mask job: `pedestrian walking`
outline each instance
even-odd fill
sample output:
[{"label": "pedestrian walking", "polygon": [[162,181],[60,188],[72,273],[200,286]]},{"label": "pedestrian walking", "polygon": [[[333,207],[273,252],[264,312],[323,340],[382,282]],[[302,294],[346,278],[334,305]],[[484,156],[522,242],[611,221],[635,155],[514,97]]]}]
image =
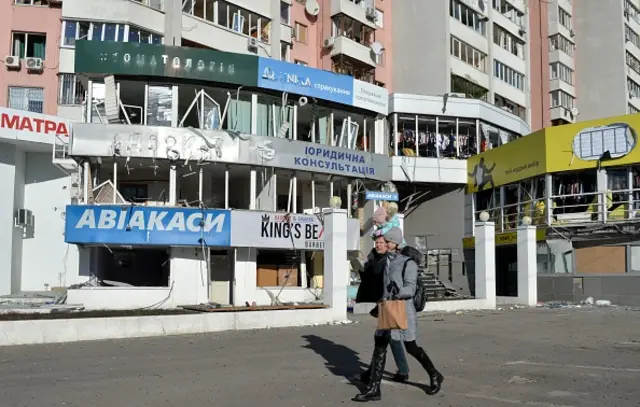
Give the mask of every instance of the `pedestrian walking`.
[{"label": "pedestrian walking", "polygon": [[386,361],[387,348],[392,340],[402,341],[407,351],[419,362],[429,375],[430,385],[426,392],[430,395],[436,395],[440,390],[444,377],[435,367],[432,361],[423,348],[417,345],[417,314],[414,304],[418,272],[418,266],[410,257],[402,255],[398,250],[403,241],[403,234],[401,229],[397,227],[391,227],[383,236],[387,246],[386,263],[383,275],[381,300],[403,300],[406,313],[406,329],[378,329],[374,335],[375,344],[372,358],[370,379],[366,389],[352,399],[353,401],[364,402],[381,400],[381,383]]},{"label": "pedestrian walking", "polygon": [[[361,277],[361,284],[356,298],[356,302],[376,302],[383,294],[383,277],[386,266],[387,252],[387,245],[383,236],[376,236],[374,242],[374,248],[368,256]],[[409,367],[401,341],[392,340],[390,343],[393,357],[398,369],[391,380],[398,382],[406,382],[409,378]],[[371,376],[371,366],[367,370],[360,375],[359,380],[363,383],[368,384]],[[368,301],[362,295],[365,293],[372,293]]]}]

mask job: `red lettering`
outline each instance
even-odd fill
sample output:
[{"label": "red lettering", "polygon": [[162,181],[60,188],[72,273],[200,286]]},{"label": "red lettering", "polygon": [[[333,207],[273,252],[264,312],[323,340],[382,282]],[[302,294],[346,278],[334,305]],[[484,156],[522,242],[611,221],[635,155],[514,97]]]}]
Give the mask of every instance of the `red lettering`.
[{"label": "red lettering", "polygon": [[31,122],[29,118],[27,117],[23,117],[19,127],[19,130],[27,130],[31,132],[35,131],[34,130]]},{"label": "red lettering", "polygon": [[6,113],[2,113],[0,116],[0,127],[5,128],[33,132],[49,134],[52,133],[59,135],[69,136],[68,128],[64,122],[55,122],[55,121],[38,118],[26,117],[22,117],[18,115],[10,115]]},{"label": "red lettering", "polygon": [[48,133],[57,129],[57,126],[55,122],[49,120],[45,120],[44,123],[45,124],[44,129],[45,133]]},{"label": "red lettering", "polygon": [[58,123],[57,127],[56,134],[60,135],[69,136],[68,131],[65,123],[61,122],[62,123]]},{"label": "red lettering", "polygon": [[6,128],[14,129],[18,127],[19,121],[19,117],[14,115],[10,117],[7,113],[3,113],[1,117],[1,127]]},{"label": "red lettering", "polygon": [[46,121],[45,120],[37,118],[32,118],[33,122],[35,122],[36,126],[36,132],[40,133],[43,132],[42,124]]}]

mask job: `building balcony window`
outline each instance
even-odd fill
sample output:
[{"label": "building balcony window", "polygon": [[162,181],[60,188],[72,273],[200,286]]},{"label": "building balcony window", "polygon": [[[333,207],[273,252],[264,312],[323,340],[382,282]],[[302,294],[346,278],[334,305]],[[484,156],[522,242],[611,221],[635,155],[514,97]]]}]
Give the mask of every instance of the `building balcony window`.
[{"label": "building balcony window", "polygon": [[183,3],[183,13],[205,20],[215,25],[249,37],[257,38],[260,41],[268,44],[270,40],[271,20],[265,17],[239,7],[223,0],[185,0]]},{"label": "building balcony window", "polygon": [[451,92],[454,93],[464,94],[467,97],[484,101],[488,101],[489,90],[470,81],[456,75],[451,75]]},{"label": "building balcony window", "polygon": [[527,110],[526,108],[515,103],[501,96],[496,94],[495,97],[495,106],[500,108],[521,118],[525,123],[527,120]]},{"label": "building balcony window", "polygon": [[356,20],[345,15],[338,15],[333,18],[333,36],[341,36],[366,46],[370,46],[375,40],[375,30],[368,26]]},{"label": "building balcony window", "polygon": [[368,83],[375,83],[375,68],[360,62],[354,59],[344,55],[338,55],[333,58],[332,68],[332,72],[348,75]]},{"label": "building balcony window", "polygon": [[163,36],[139,28],[131,25],[125,24],[79,21],[63,21],[62,32],[62,47],[74,47],[77,40],[107,41],[158,44],[163,44]]}]

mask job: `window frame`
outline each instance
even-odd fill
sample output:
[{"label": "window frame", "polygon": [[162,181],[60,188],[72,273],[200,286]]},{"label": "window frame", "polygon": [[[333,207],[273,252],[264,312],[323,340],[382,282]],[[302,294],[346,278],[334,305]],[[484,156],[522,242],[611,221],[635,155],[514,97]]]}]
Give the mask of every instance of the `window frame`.
[{"label": "window frame", "polygon": [[[82,20],[62,20],[60,47],[72,49],[75,48],[75,42],[82,39],[101,42],[105,41],[108,26],[114,26],[114,40],[108,41],[138,43],[159,45],[164,43],[164,36],[131,24],[127,24],[108,22],[97,22]],[[67,24],[75,23],[75,32],[73,44],[67,42],[68,37],[66,32]],[[81,26],[84,23],[89,24],[86,35],[80,36]],[[138,42],[130,41],[131,34],[138,31]],[[100,39],[93,39],[94,32],[99,25]],[[147,42],[140,42],[140,32],[149,37]]]},{"label": "window frame", "polygon": [[[84,87],[77,74],[73,73],[64,73],[62,72],[58,74],[58,100],[57,104],[61,106],[75,106],[82,105],[84,100],[86,91]],[[63,94],[64,86],[64,78],[73,78],[72,85],[69,92],[72,96],[73,100],[70,104],[68,101],[69,97]]]},{"label": "window frame", "polygon": [[[41,58],[43,61],[46,60],[47,48],[47,34],[45,33],[32,32],[20,31],[11,31],[11,55],[20,58],[18,59],[35,58]],[[29,35],[33,36],[44,37],[44,46],[43,50],[44,54],[42,56],[28,55],[29,51]],[[19,56],[16,52],[16,35],[24,35],[24,54]]]},{"label": "window frame", "polygon": [[[37,113],[44,114],[45,96],[44,87],[16,86],[7,86],[7,106],[13,109],[32,112],[33,113]],[[26,93],[27,97],[26,101],[27,109],[24,109],[24,107],[17,107],[11,105],[12,98],[11,97],[11,90],[14,89],[40,90],[42,95],[42,100],[34,100],[33,102],[41,102],[41,111],[28,110],[30,100],[28,97],[28,93]]]},{"label": "window frame", "polygon": [[[294,36],[296,42],[299,42],[303,44],[307,44],[308,42],[308,26],[296,21],[294,30],[295,30]],[[300,28],[304,28],[304,41],[301,40],[300,29]]]}]

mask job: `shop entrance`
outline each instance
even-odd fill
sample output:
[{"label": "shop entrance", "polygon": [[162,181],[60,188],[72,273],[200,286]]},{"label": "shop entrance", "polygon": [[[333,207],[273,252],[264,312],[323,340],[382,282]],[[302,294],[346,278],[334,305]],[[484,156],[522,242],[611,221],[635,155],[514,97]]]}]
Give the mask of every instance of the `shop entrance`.
[{"label": "shop entrance", "polygon": [[517,264],[517,246],[513,245],[509,245],[505,246],[500,246],[496,247],[496,296],[517,297],[518,293]]},{"label": "shop entrance", "polygon": [[107,285],[126,285],[144,287],[164,287],[169,286],[170,266],[169,248],[154,249],[148,248],[138,248],[132,249],[109,247],[93,247],[91,252],[93,267],[93,273],[98,280],[102,281]]}]

